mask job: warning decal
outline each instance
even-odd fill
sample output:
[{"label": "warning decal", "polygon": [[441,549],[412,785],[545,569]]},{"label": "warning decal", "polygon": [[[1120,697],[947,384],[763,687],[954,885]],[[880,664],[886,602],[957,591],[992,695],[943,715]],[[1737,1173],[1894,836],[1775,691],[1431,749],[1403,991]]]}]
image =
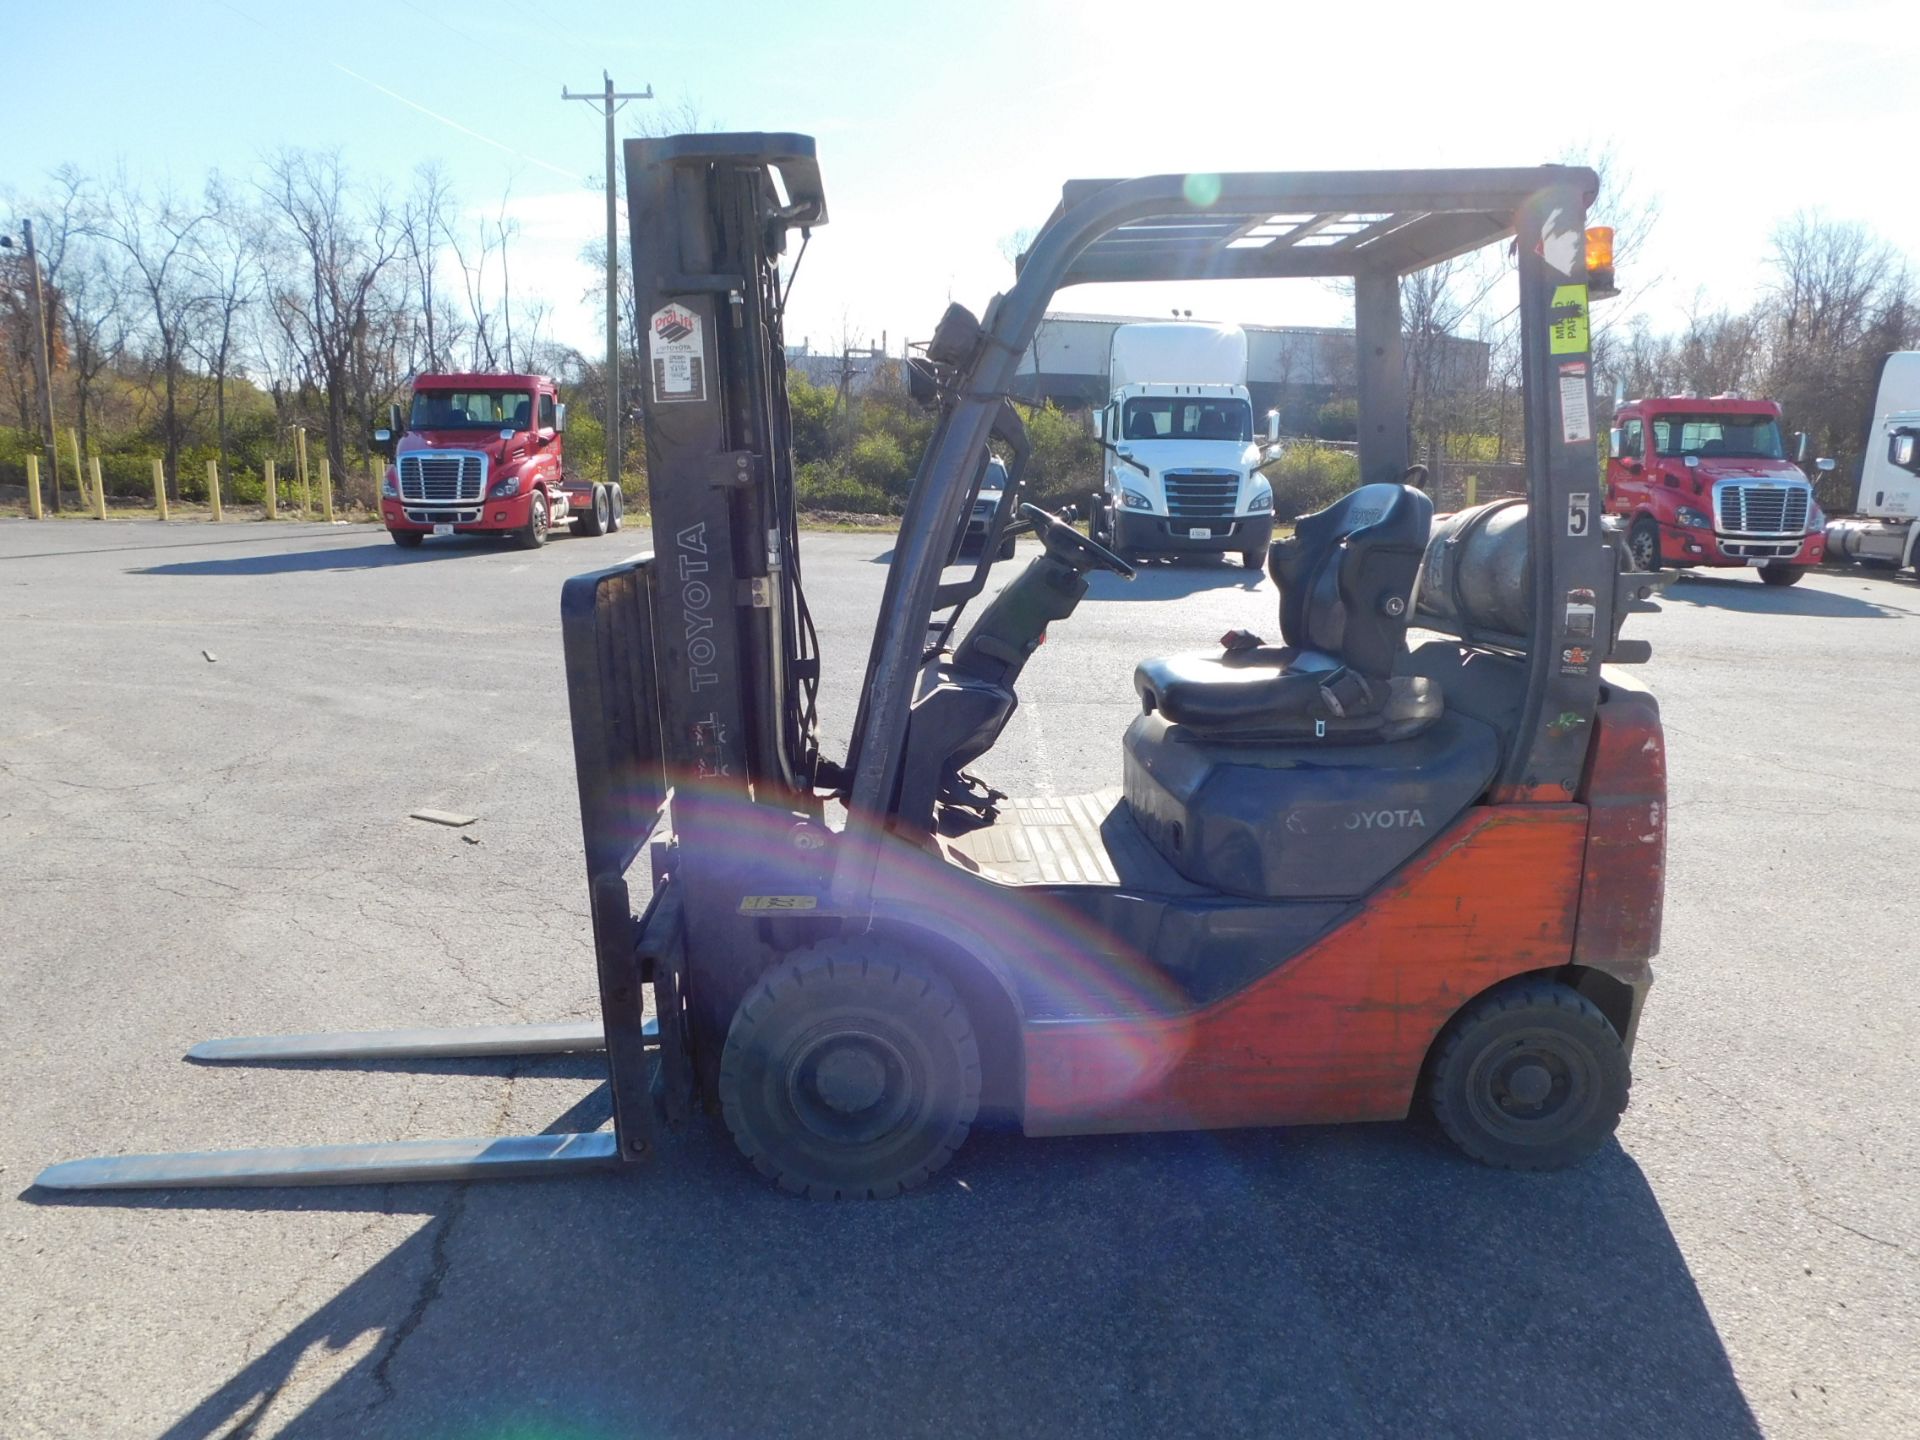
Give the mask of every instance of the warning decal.
[{"label": "warning decal", "polygon": [[1587,384],[1587,366],[1583,363],[1575,362],[1562,365],[1559,372],[1559,390],[1563,443],[1570,445],[1591,443],[1593,439]]},{"label": "warning decal", "polygon": [[1585,353],[1589,347],[1588,306],[1588,287],[1582,284],[1556,286],[1551,302],[1550,353],[1555,355]]},{"label": "warning decal", "polygon": [[649,357],[655,403],[692,402],[706,401],[707,395],[702,318],[696,313],[680,304],[668,303],[652,315],[649,326]]}]

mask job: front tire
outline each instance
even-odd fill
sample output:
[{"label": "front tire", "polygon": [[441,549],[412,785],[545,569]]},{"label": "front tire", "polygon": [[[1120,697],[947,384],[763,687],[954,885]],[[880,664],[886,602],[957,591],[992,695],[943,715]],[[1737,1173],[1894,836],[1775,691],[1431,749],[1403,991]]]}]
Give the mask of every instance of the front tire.
[{"label": "front tire", "polygon": [[1630,1073],[1621,1037],[1593,1003],[1564,985],[1548,980],[1525,980],[1495,988],[1457,1014],[1437,1044],[1429,1077],[1429,1103],[1440,1128],[1466,1155],[1496,1168],[1551,1171],[1586,1159],[1613,1134],[1628,1100]]},{"label": "front tire", "polygon": [[530,502],[528,523],[516,534],[517,543],[523,548],[536,549],[545,545],[549,532],[549,515],[546,497],[542,492],[535,491]]},{"label": "front tire", "polygon": [[404,549],[418,548],[423,542],[426,537],[422,532],[412,531],[389,531],[392,541],[398,546]]},{"label": "front tire", "polygon": [[718,1090],[726,1123],[743,1155],[784,1190],[818,1199],[885,1198],[915,1188],[944,1165],[964,1141],[978,1110],[981,1084],[980,1055],[966,1010],[946,982],[871,937],[824,942],[794,955],[757,981],[736,1011],[724,1045]]},{"label": "front tire", "polygon": [[1262,568],[1264,556],[1261,552],[1254,551],[1241,552],[1240,559],[1245,568],[1255,570]]},{"label": "front tire", "polygon": [[1628,549],[1635,571],[1642,573],[1656,573],[1662,568],[1662,561],[1658,524],[1649,517],[1642,516],[1633,523],[1628,532]]},{"label": "front tire", "polygon": [[1807,567],[1771,563],[1760,567],[1759,573],[1761,581],[1769,586],[1782,587],[1794,585],[1804,577]]}]

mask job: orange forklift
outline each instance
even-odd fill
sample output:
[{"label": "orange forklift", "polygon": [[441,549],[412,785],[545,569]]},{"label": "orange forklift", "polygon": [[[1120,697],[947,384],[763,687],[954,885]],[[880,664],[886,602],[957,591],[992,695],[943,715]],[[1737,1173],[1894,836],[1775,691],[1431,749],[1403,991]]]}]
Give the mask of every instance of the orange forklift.
[{"label": "orange forklift", "polygon": [[[1019,264],[1017,282],[979,315],[950,306],[914,367],[939,416],[904,510],[863,675],[860,711],[844,754],[824,754],[813,705],[823,674],[802,583],[781,316],[799,254],[828,214],[812,141],[800,135],[737,133],[626,142],[655,552],[566,583],[562,615],[602,1015],[592,1023],[208,1041],[193,1058],[225,1063],[604,1050],[614,1125],[596,1133],[113,1157],[55,1165],[37,1183],[62,1190],[469,1179],[646,1161],[662,1125],[718,1114],[747,1159],[786,1190],[821,1197],[888,1197],[927,1180],[987,1116],[1041,1135],[1401,1119],[1423,1104],[1464,1153],[1497,1166],[1547,1169],[1577,1162],[1608,1141],[1627,1102],[1630,1058],[1660,932],[1665,832],[1664,748],[1656,702],[1613,667],[1649,653],[1618,634],[1626,614],[1651,609],[1652,578],[1627,572],[1600,529],[1586,307],[1611,281],[1584,225],[1597,180],[1583,168],[1174,175],[1072,182]],[[1356,296],[1361,485],[1271,548],[1280,609],[1186,655],[1138,658],[1139,711],[1115,738],[1121,785],[1094,795],[1009,799],[973,775],[1012,715],[1021,671],[1052,628],[1066,644],[1092,571],[1132,576],[1127,560],[1018,496],[1031,445],[1008,391],[1051,298],[1075,283],[1348,277]],[[1498,246],[1518,287],[1529,494],[1441,519],[1410,475],[1399,287],[1406,274]],[[1041,551],[963,626],[1012,533],[1036,535]],[[988,538],[963,565],[960,546],[987,476],[1003,473]]]}]

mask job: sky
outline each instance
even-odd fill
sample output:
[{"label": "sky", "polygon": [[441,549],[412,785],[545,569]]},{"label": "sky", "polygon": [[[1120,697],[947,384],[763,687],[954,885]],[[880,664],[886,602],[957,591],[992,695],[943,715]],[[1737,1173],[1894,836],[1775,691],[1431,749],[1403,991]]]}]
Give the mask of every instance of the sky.
[{"label": "sky", "polygon": [[[561,100],[561,87],[655,90],[620,118],[696,113],[703,129],[802,131],[817,138],[831,220],[816,232],[788,313],[788,338],[822,347],[924,338],[950,298],[978,310],[1012,281],[1011,241],[1045,221],[1066,178],[1194,171],[1528,165],[1606,149],[1660,216],[1624,287],[1655,328],[1678,328],[1691,308],[1745,307],[1765,284],[1768,234],[1800,208],[1863,224],[1919,253],[1920,34],[1908,0],[1841,3],[1591,0],[1586,5],[1299,3],[1132,4],[1132,0],[923,0],[681,4],[486,0],[142,0],[52,6],[0,0],[0,10],[31,14],[38,64],[16,66],[0,99],[0,194],[33,193],[61,162],[197,189],[209,168],[244,176],[279,146],[338,149],[354,175],[400,188],[420,161],[440,160],[475,222],[505,206],[516,221],[513,288],[549,303],[553,337],[597,354],[604,332],[579,250],[605,233],[598,109]],[[1275,323],[1342,324],[1349,302],[1322,284],[1294,282],[1079,287],[1060,293],[1057,308]]]}]

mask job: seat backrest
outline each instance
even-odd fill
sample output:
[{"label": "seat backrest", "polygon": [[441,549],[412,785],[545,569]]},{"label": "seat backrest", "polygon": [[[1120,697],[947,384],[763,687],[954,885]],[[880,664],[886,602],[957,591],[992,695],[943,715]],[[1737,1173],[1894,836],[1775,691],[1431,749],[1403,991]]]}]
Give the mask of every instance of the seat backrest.
[{"label": "seat backrest", "polygon": [[1132,440],[1145,440],[1158,438],[1158,433],[1150,413],[1141,408],[1128,417],[1124,438]]},{"label": "seat backrest", "polygon": [[1404,647],[1413,587],[1432,524],[1433,502],[1424,492],[1406,484],[1366,484],[1323,510],[1297,520],[1293,537],[1274,543],[1269,554],[1269,570],[1281,593],[1281,628],[1288,645],[1333,655],[1364,675],[1385,679]]},{"label": "seat backrest", "polygon": [[530,399],[522,398],[517,403],[510,423],[516,428],[525,428],[530,424],[532,403]]}]

